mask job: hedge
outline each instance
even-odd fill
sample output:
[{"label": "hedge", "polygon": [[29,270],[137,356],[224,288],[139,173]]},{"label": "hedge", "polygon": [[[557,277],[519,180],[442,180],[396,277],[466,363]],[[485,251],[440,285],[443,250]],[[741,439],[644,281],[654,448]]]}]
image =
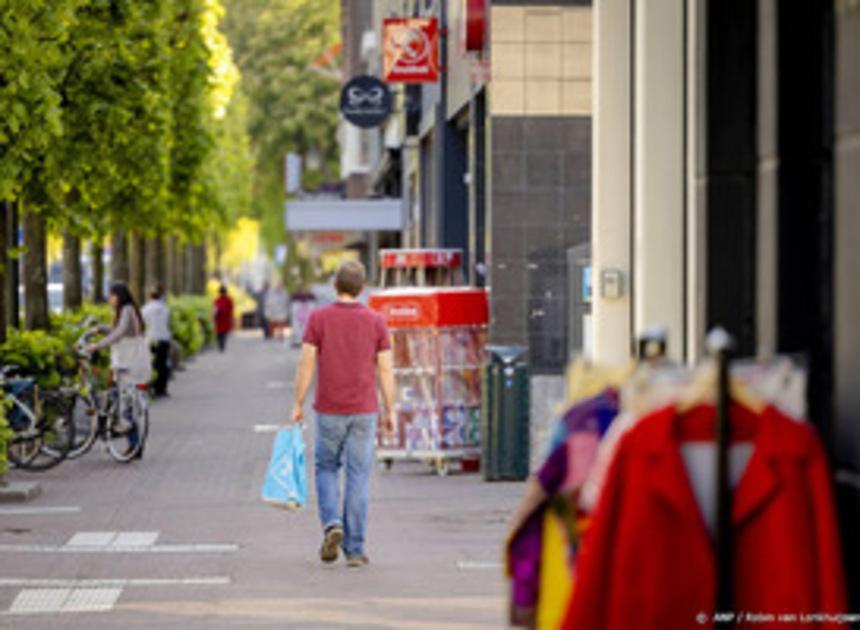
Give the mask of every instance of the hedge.
[{"label": "hedge", "polygon": [[180,346],[183,357],[189,357],[198,353],[205,347],[213,343],[215,338],[212,303],[206,296],[181,296],[175,298],[171,298],[168,303],[171,309],[171,330],[175,342]]},{"label": "hedge", "polygon": [[6,402],[4,394],[0,393],[0,486],[4,482],[6,473],[8,472],[7,446],[8,440],[12,437],[12,432],[8,425],[6,414]]}]

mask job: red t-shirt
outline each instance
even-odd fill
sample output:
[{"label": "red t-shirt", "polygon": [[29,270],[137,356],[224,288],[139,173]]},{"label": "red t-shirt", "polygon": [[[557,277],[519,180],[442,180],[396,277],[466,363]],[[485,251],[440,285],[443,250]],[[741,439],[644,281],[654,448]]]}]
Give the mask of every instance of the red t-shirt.
[{"label": "red t-shirt", "polygon": [[228,296],[219,296],[214,302],[214,316],[216,333],[221,334],[231,332],[233,325],[233,304],[232,299]]},{"label": "red t-shirt", "polygon": [[312,312],[305,330],[303,342],[316,346],[318,353],[318,376],[314,409],[319,413],[342,415],[378,413],[376,370],[378,353],[391,349],[390,334],[382,317],[362,304],[339,302]]}]

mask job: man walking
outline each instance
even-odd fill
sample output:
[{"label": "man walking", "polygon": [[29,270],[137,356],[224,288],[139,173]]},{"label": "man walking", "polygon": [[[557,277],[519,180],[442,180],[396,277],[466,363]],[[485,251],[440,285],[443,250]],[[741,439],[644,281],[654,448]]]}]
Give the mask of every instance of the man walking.
[{"label": "man walking", "polygon": [[155,397],[166,397],[170,373],[169,360],[172,337],[170,327],[170,319],[171,313],[165,299],[163,287],[159,285],[153,288],[149,295],[149,299],[142,309],[141,313],[146,325],[146,333],[151,346],[153,357],[154,380],[153,389]]},{"label": "man walking", "polygon": [[[347,262],[338,269],[334,282],[337,295],[337,302],[313,312],[305,330],[296,383],[296,396],[292,419],[300,424],[304,419],[304,404],[317,364],[319,371],[314,408],[317,414],[315,461],[315,473],[319,513],[324,535],[320,556],[323,563],[335,562],[342,547],[349,567],[365,566],[369,561],[364,548],[370,475],[373,468],[376,431],[380,413],[377,395],[377,383],[382,390],[384,402],[383,422],[390,427],[394,392],[394,382],[390,336],[382,317],[360,303],[358,298],[366,283],[366,271],[359,262]],[[346,473],[344,500],[341,508],[339,472],[344,465]]]}]

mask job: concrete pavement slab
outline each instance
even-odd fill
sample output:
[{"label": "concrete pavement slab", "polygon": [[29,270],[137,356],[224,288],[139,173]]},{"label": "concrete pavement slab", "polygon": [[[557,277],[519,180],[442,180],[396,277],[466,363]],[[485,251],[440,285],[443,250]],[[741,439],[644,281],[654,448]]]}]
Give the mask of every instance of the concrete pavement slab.
[{"label": "concrete pavement slab", "polygon": [[31,501],[40,495],[42,490],[41,485],[35,481],[12,481],[0,486],[0,504],[5,503],[18,503]]}]

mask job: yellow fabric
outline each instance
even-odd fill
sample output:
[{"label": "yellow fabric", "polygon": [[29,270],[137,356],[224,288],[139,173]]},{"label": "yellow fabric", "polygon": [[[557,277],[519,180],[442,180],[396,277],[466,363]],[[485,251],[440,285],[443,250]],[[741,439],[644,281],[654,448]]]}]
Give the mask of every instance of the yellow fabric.
[{"label": "yellow fabric", "polygon": [[560,627],[565,616],[568,603],[573,591],[573,579],[568,562],[568,537],[563,523],[554,510],[546,510],[544,518],[540,578],[540,586],[537,610],[537,628],[541,630]]},{"label": "yellow fabric", "polygon": [[635,368],[634,362],[619,366],[596,365],[581,358],[574,361],[569,365],[566,373],[567,399],[564,406],[568,408],[576,403],[599,394],[609,387],[620,388],[629,378]]}]

